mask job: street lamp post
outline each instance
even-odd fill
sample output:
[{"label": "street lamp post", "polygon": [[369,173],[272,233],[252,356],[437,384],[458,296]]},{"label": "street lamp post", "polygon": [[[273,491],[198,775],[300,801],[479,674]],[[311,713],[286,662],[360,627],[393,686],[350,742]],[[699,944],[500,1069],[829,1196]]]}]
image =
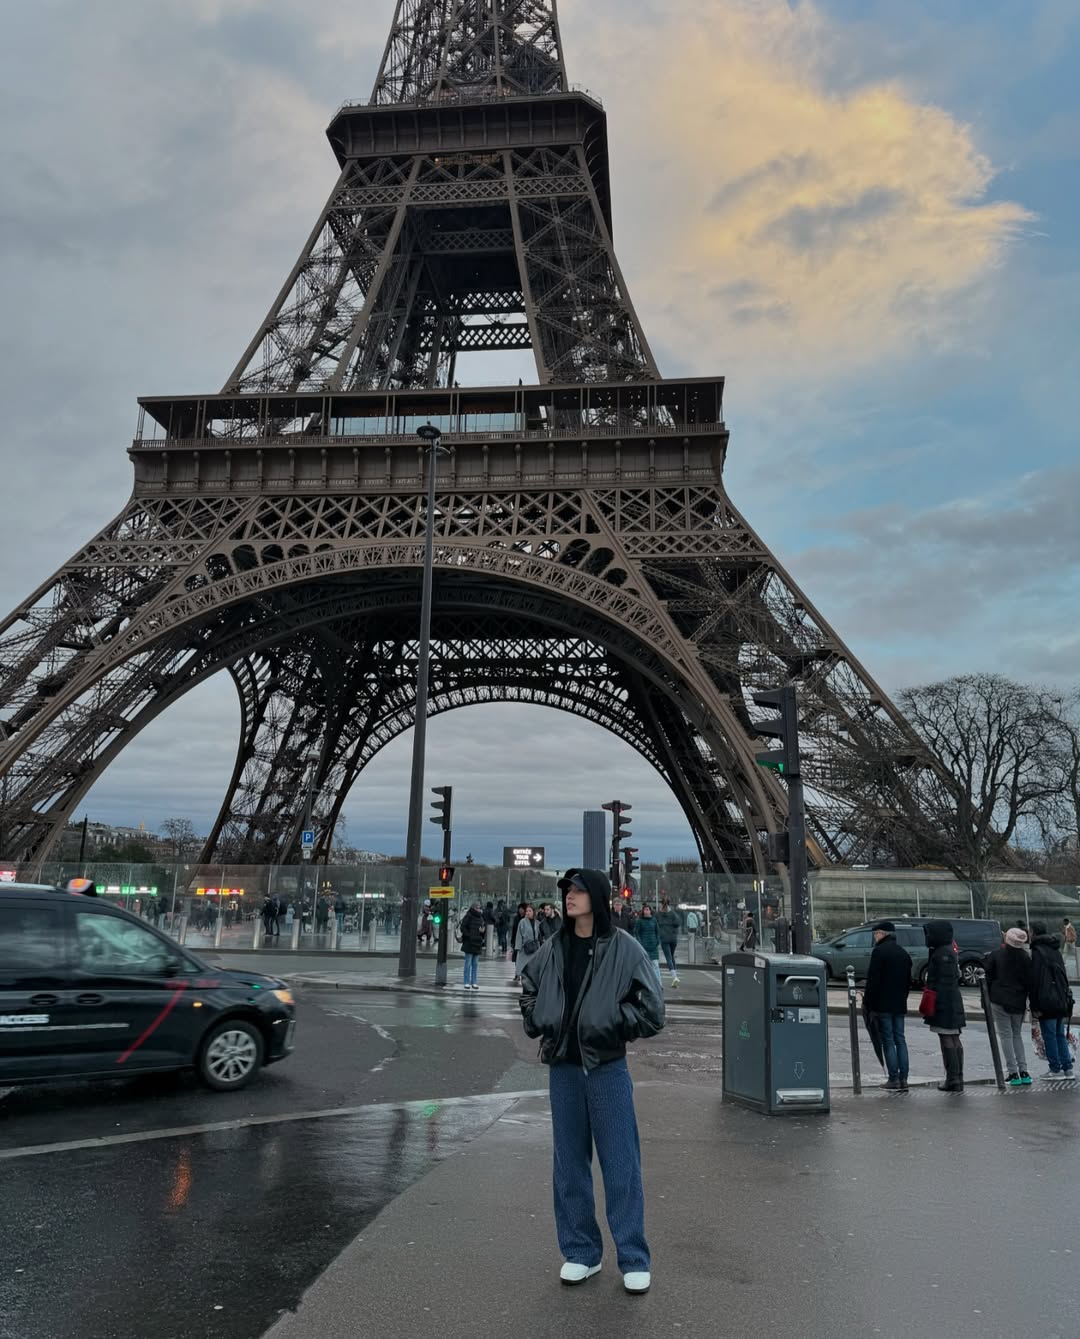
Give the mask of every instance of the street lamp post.
[{"label": "street lamp post", "polygon": [[439,452],[441,448],[441,430],[429,423],[418,429],[418,436],[427,443],[428,483],[416,703],[406,855],[406,869],[399,948],[399,978],[411,978],[416,976],[416,926],[418,916],[425,757],[429,683],[430,645],[430,630],[433,596],[433,566],[434,522]]},{"label": "street lamp post", "polygon": [[[319,755],[308,755],[307,761],[309,766],[306,793],[303,827],[304,831],[310,830],[312,821],[314,784]],[[308,868],[314,853],[310,848],[302,848],[301,854],[302,866],[302,875],[299,913],[302,932],[303,926],[303,915],[306,902],[308,875]],[[318,887],[316,879],[311,918],[311,931],[313,936],[315,931],[315,906],[318,894]]]}]

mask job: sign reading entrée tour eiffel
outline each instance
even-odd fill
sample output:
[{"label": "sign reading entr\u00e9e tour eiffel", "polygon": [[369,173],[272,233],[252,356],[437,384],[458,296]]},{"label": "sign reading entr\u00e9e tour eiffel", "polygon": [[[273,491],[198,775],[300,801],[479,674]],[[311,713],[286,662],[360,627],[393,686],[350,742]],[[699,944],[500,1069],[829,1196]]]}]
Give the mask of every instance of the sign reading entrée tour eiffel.
[{"label": "sign reading entr\u00e9e tour eiffel", "polygon": [[[413,721],[425,506],[420,424],[438,425],[447,451],[438,461],[431,712],[482,702],[533,702],[576,714],[623,737],[657,769],[682,804],[707,871],[767,872],[767,835],[784,828],[785,787],[756,764],[754,692],[794,681],[801,704],[810,859],[814,864],[919,859],[913,778],[931,761],[911,729],[728,499],[722,477],[728,443],[721,378],[662,379],[613,250],[606,115],[599,101],[568,83],[554,0],[400,0],[370,102],[343,106],[328,128],[341,173],[293,269],[219,394],[143,398],[131,456],[135,491],[122,512],[0,625],[1,856],[41,861],[90,787],[138,731],[211,674],[228,671],[240,695],[242,728],[236,763],[202,860],[295,862],[306,810],[325,856],[344,801],[360,770]],[[539,384],[482,388],[457,386],[458,355],[505,349],[532,350]]]}]

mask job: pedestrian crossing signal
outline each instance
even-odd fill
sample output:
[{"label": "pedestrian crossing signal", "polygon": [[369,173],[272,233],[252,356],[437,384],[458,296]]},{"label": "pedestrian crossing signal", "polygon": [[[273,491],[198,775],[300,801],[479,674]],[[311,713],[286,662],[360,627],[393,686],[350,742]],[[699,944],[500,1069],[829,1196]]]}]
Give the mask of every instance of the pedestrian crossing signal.
[{"label": "pedestrian crossing signal", "polygon": [[453,883],[455,872],[455,867],[441,866],[439,872],[440,883],[445,887]]}]

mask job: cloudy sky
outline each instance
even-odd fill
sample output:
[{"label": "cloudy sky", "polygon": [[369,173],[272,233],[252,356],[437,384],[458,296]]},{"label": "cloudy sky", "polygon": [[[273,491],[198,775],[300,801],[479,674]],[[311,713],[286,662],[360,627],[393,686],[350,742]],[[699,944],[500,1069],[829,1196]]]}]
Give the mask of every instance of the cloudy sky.
[{"label": "cloudy sky", "polygon": [[[726,373],[732,445],[727,476],[731,494],[858,653],[891,688],[975,667],[1064,683],[1080,679],[1076,592],[1080,552],[1080,88],[1080,5],[1064,0],[562,0],[569,76],[602,96],[611,118],[617,248],[654,347],[667,375]],[[5,411],[0,604],[9,609],[119,509],[127,495],[136,396],[219,388],[291,265],[336,175],[322,131],[339,102],[368,95],[394,6],[387,0],[0,0],[0,385]],[[580,811],[618,793],[635,804],[635,836],[646,860],[690,852],[693,843],[678,808],[634,752],[591,727],[537,709],[487,707],[451,714],[430,728],[430,781],[456,784],[458,848],[495,859],[504,844],[546,842],[552,865],[579,859]],[[134,743],[87,799],[92,817],[153,826],[174,813],[208,826],[231,768],[237,714],[226,683],[199,689]],[[388,852],[403,848],[409,738],[388,747],[354,790],[347,813],[351,841]],[[462,381],[504,380],[507,368],[475,364]]]}]

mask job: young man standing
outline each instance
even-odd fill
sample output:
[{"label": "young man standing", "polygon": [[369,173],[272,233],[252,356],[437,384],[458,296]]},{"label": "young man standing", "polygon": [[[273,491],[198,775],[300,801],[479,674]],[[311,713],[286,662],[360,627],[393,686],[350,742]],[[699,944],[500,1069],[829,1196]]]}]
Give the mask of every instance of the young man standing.
[{"label": "young man standing", "polygon": [[582,1283],[600,1272],[603,1244],[595,1213],[591,1157],[595,1143],[603,1177],[608,1218],[626,1291],[640,1295],[651,1287],[651,1258],[645,1231],[640,1146],[625,1046],[635,1039],[657,1035],[665,1023],[664,1005],[653,966],[643,949],[630,935],[612,926],[610,882],[600,870],[570,870],[560,884],[564,897],[563,928],[523,965],[521,1009],[527,1036],[542,1039],[541,1056],[549,1067],[554,1150],[554,1207],[559,1243],[565,1260],[560,1278],[568,1286]]}]

